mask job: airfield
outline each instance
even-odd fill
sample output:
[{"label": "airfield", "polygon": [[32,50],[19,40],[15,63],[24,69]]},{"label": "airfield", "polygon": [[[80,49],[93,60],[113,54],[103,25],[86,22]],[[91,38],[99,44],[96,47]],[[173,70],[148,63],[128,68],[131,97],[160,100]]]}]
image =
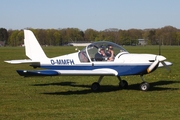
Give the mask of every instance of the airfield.
[{"label": "airfield", "polygon": [[[161,54],[166,57],[168,61],[172,62],[174,66],[170,66],[171,70],[170,74],[165,68],[160,68],[150,74],[145,75],[144,78],[151,86],[150,90],[145,92],[139,89],[139,84],[142,82],[140,76],[122,76],[122,78],[128,81],[129,86],[127,90],[123,90],[119,89],[118,84],[119,82],[117,78],[112,76],[104,77],[101,83],[101,88],[100,92],[91,92],[91,84],[97,80],[99,76],[67,76],[45,77],[30,77],[24,78],[16,73],[16,69],[25,69],[29,70],[33,69],[28,64],[11,65],[4,62],[4,60],[23,59],[21,58],[28,59],[25,55],[24,47],[0,47],[0,113],[0,119],[44,119],[42,120],[56,119],[69,120],[67,119],[80,120],[145,120],[143,119],[150,120],[170,120],[168,119],[176,120],[180,118],[180,56],[180,46],[161,46]],[[65,46],[61,47],[43,47],[44,50],[48,57],[52,57],[75,52],[75,47],[71,46]],[[147,53],[158,54],[158,50],[159,46],[122,46],[131,53]],[[84,47],[79,47],[80,49]]]}]

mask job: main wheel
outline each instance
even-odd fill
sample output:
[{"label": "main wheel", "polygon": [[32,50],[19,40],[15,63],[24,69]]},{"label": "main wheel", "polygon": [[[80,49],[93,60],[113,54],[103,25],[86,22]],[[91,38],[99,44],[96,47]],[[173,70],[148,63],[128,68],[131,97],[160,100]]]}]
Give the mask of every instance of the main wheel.
[{"label": "main wheel", "polygon": [[98,82],[94,82],[91,87],[91,90],[95,92],[99,91],[100,87],[100,84]]},{"label": "main wheel", "polygon": [[125,80],[121,80],[119,83],[119,87],[123,89],[127,89],[128,87],[128,82]]},{"label": "main wheel", "polygon": [[140,89],[143,91],[148,91],[150,87],[149,83],[145,82],[142,82],[140,85]]}]

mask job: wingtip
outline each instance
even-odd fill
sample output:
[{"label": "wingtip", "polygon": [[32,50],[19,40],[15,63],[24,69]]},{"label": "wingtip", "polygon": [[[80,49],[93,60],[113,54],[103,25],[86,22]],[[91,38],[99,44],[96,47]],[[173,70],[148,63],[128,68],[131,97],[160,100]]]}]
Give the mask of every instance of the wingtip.
[{"label": "wingtip", "polygon": [[3,61],[7,63],[11,63],[11,62],[6,60],[7,61]]}]

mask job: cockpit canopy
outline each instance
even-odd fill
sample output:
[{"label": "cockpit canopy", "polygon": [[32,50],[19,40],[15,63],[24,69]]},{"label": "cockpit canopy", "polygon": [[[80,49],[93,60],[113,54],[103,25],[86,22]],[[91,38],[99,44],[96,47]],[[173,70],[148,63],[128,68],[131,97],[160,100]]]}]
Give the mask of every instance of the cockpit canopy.
[{"label": "cockpit canopy", "polygon": [[112,42],[106,41],[98,41],[100,42],[96,42],[92,43],[85,48],[79,52],[79,57],[81,62],[88,62],[95,61],[95,60],[94,58],[96,53],[100,51],[100,49],[102,49],[106,52],[108,51],[108,47],[111,46],[112,46],[115,56],[116,55],[122,52],[127,52],[124,48],[119,45]]}]

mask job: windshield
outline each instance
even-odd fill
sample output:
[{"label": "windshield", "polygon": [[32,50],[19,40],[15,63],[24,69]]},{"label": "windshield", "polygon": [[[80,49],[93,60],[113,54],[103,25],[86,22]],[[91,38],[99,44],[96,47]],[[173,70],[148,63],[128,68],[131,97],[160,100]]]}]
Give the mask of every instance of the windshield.
[{"label": "windshield", "polygon": [[[85,62],[96,61],[100,61],[100,60],[96,60],[95,57],[98,52],[99,54],[102,49],[107,56],[108,51],[109,53],[109,49],[110,49],[114,51],[113,53],[114,57],[121,52],[127,52],[124,48],[119,45],[116,44],[112,42],[106,41],[98,41],[100,42],[95,42],[87,46],[87,47],[80,51],[80,53],[84,53],[85,58],[89,59]],[[104,61],[106,60],[101,60],[103,61]]]}]

